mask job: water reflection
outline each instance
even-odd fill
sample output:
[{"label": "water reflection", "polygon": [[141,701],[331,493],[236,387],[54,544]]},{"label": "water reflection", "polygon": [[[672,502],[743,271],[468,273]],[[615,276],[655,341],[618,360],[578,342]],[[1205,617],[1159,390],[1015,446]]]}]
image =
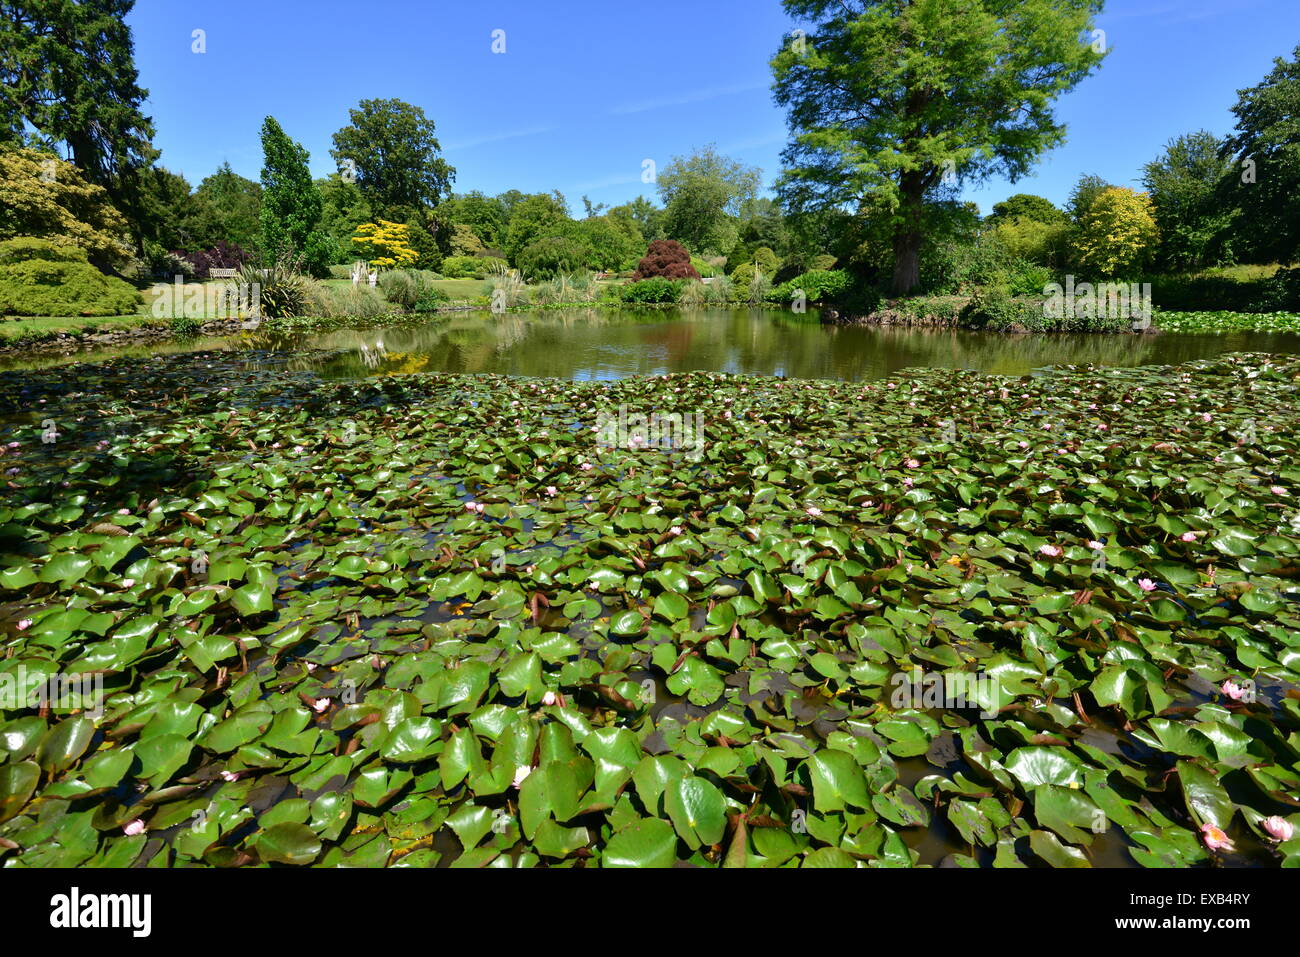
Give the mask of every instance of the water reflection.
[{"label": "water reflection", "polygon": [[[1100,335],[1009,336],[948,330],[822,326],[814,315],[800,316],[767,310],[633,311],[583,309],[499,316],[488,313],[463,313],[415,325],[288,335],[257,333],[229,338],[82,352],[61,361],[85,361],[125,354],[155,354],[189,350],[259,348],[324,350],[334,355],[302,357],[298,362],[331,378],[428,371],[594,379],[698,370],[851,380],[878,379],[908,367],[954,368],[1015,375],[1056,364],[1091,363],[1113,366],[1177,363],[1233,351],[1300,353],[1300,335],[1265,333],[1218,335],[1171,334],[1154,336]],[[44,366],[59,360],[11,361],[4,365]]]}]

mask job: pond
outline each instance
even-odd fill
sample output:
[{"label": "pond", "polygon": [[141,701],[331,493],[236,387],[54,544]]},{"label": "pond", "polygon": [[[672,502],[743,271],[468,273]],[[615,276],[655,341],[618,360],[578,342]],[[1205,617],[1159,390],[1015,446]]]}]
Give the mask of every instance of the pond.
[{"label": "pond", "polygon": [[493,373],[578,380],[607,380],[639,375],[699,371],[856,381],[882,378],[908,367],[945,368],[1018,375],[1052,365],[1089,363],[1117,367],[1179,363],[1234,352],[1300,353],[1300,336],[1274,333],[1239,333],[1223,335],[1171,334],[1148,336],[1079,335],[1017,336],[950,330],[823,326],[814,314],[799,316],[767,310],[631,311],[587,309],[500,316],[466,312],[421,324],[292,334],[254,334],[80,351],[67,356],[0,358],[0,369],[34,367],[123,356],[234,349],[325,350],[332,354],[299,361],[328,378],[409,372]]},{"label": "pond", "polygon": [[[0,696],[0,861],[17,846],[24,866],[630,866],[1292,866],[1300,861],[1300,770],[1294,759],[1300,716],[1300,563],[1299,339],[1285,336],[1007,337],[951,332],[830,327],[773,312],[618,313],[591,311],[499,317],[463,314],[417,326],[166,343],[33,361],[0,373],[0,642],[0,692],[60,678],[48,715]],[[680,424],[664,448],[620,432],[626,413]],[[1020,381],[988,377],[1085,362]]]}]

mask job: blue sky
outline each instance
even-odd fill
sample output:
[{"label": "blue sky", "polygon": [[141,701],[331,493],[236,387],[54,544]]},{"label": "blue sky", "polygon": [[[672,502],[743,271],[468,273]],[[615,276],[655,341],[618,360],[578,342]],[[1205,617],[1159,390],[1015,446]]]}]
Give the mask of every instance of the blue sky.
[{"label": "blue sky", "polygon": [[[419,105],[434,120],[447,159],[457,170],[456,191],[563,191],[580,215],[582,194],[613,205],[654,191],[640,180],[644,159],[663,164],[707,143],[762,170],[768,186],[780,171],[779,153],[786,140],[784,115],[771,100],[769,59],[792,28],[778,0],[406,0],[184,0],[138,0],[129,21],[163,164],[197,183],[225,159],[242,175],[258,179],[261,161],[258,131],[268,113],[309,150],[314,175],[331,172],[330,138],[361,98],[394,97]],[[1068,123],[1068,142],[1045,157],[1032,176],[1012,185],[999,178],[965,194],[984,208],[1015,192],[1036,192],[1062,203],[1080,173],[1096,173],[1119,185],[1135,185],[1142,164],[1156,155],[1171,136],[1201,128],[1227,133],[1237,89],[1259,82],[1276,56],[1288,55],[1300,39],[1300,0],[1111,0],[1097,22],[1113,51],[1099,72],[1058,102],[1058,115]],[[205,30],[206,53],[192,52],[194,30]],[[494,30],[505,30],[505,54],[492,52]]]}]

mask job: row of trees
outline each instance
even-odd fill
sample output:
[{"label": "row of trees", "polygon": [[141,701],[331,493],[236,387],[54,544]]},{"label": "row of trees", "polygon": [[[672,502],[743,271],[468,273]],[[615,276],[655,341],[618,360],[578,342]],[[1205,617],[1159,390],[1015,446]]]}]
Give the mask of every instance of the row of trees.
[{"label": "row of trees", "polygon": [[[331,141],[336,173],[313,181],[306,151],[270,116],[262,127],[264,166],[258,183],[223,165],[196,186],[159,165],[124,19],[133,0],[49,0],[40,4],[0,4],[0,145],[14,217],[0,225],[4,235],[80,235],[93,262],[120,271],[126,249],[157,268],[169,249],[194,254],[229,243],[268,263],[291,253],[317,276],[358,254],[353,238],[364,224],[398,226],[419,267],[476,276],[503,260],[536,280],[573,270],[632,270],[656,240],[678,240],[693,254],[691,269],[793,274],[833,257],[865,282],[905,293],[925,287],[936,250],[989,235],[1027,262],[1113,274],[1141,268],[1187,269],[1220,262],[1291,261],[1300,241],[1300,49],[1238,98],[1234,133],[1222,140],[1203,130],[1177,138],[1143,170],[1144,194],[1085,176],[1064,210],[1040,197],[1013,196],[982,223],[973,207],[955,199],[960,186],[1000,174],[1016,180],[1065,135],[1052,103],[1099,66],[1106,55],[1092,28],[1102,0],[974,0],[965,4],[871,0],[783,0],[790,15],[815,26],[789,40],[773,59],[776,96],[795,130],[774,200],[761,197],[762,172],[707,147],[673,159],[657,176],[658,203],[645,197],[611,208],[585,198],[576,217],[562,193],[452,193],[456,173],[442,155],[434,124],[419,107],[394,99],[363,99]],[[69,156],[50,183],[49,150]]]}]

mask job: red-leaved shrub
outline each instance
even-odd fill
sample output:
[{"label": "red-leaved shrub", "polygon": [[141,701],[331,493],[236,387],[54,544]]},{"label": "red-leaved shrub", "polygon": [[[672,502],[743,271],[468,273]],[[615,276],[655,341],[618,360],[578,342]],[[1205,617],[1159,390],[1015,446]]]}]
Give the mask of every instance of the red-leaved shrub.
[{"label": "red-leaved shrub", "polygon": [[699,274],[691,264],[689,251],[679,242],[672,240],[656,240],[650,244],[645,257],[640,260],[637,270],[632,278],[636,281],[649,278],[660,277],[671,279],[700,279]]}]

